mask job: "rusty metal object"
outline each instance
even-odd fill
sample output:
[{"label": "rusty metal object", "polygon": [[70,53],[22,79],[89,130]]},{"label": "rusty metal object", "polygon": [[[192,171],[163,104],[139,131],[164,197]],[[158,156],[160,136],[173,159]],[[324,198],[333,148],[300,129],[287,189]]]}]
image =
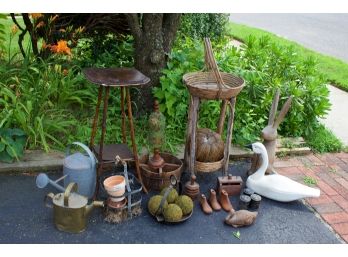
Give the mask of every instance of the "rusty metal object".
[{"label": "rusty metal object", "polygon": [[87,68],[83,70],[83,72],[86,78],[91,82],[98,85],[105,86],[111,86],[116,87],[120,86],[125,87],[131,86],[146,85],[151,80],[139,71],[133,68]]},{"label": "rusty metal object", "polygon": [[225,190],[229,196],[237,195],[240,194],[243,182],[242,178],[239,176],[233,176],[230,174],[229,174],[226,176],[218,177],[218,190],[221,194],[222,190]]},{"label": "rusty metal object", "polygon": [[242,210],[236,211],[232,209],[229,213],[225,219],[225,223],[232,226],[236,228],[239,227],[251,225],[256,219],[258,213],[256,212],[251,212],[247,210]]},{"label": "rusty metal object", "polygon": [[196,181],[196,177],[195,175],[191,175],[190,181],[188,181],[185,185],[184,190],[184,194],[189,196],[193,200],[197,197],[200,191],[199,188],[200,188],[198,183]]}]

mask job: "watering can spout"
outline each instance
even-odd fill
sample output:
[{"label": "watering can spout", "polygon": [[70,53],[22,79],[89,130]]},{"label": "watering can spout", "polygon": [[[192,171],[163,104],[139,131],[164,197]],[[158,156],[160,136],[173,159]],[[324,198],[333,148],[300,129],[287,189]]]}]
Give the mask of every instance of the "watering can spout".
[{"label": "watering can spout", "polygon": [[89,216],[94,208],[97,207],[104,207],[104,202],[102,201],[93,201],[92,203],[86,206],[86,216]]}]

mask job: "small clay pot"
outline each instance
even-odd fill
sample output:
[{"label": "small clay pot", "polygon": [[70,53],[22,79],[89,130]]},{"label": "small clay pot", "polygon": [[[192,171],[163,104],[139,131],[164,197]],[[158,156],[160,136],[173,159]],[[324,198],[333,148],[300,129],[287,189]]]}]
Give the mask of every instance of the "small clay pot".
[{"label": "small clay pot", "polygon": [[242,194],[240,197],[239,204],[239,209],[242,210],[247,210],[251,201],[251,197],[247,195]]},{"label": "small clay pot", "polygon": [[125,189],[125,179],[123,176],[119,175],[115,175],[115,176],[108,177],[108,178],[104,180],[103,184],[105,189],[110,196],[112,196],[112,201],[114,202],[118,202],[123,200],[124,199]]},{"label": "small clay pot", "polygon": [[257,210],[259,208],[262,198],[260,195],[256,194],[252,194],[250,198],[251,198],[250,205],[249,203],[249,208],[252,210]]}]

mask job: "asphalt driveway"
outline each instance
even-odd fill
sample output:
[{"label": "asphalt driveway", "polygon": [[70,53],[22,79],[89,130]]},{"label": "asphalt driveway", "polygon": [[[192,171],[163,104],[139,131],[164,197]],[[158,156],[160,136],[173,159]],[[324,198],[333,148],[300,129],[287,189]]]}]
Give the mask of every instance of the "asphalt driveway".
[{"label": "asphalt driveway", "polygon": [[301,44],[306,47],[327,55],[333,56],[348,62],[348,49],[347,45],[348,39],[348,14],[303,14],[299,13],[295,14],[283,14],[230,14],[230,21],[266,30]]},{"label": "asphalt driveway", "polygon": [[[226,215],[224,211],[216,212],[208,216],[202,213],[196,201],[193,216],[183,224],[175,225],[158,224],[145,208],[149,196],[143,196],[143,212],[140,216],[118,225],[108,223],[104,221],[101,209],[95,210],[89,220],[87,231],[80,234],[63,233],[55,229],[52,220],[52,210],[45,207],[43,203],[44,195],[50,191],[54,192],[54,188],[44,189],[36,189],[35,184],[35,177],[26,175],[0,175],[0,243],[207,243],[211,244],[218,243],[236,244],[243,243],[341,243],[322,221],[318,219],[312,211],[299,201],[287,203],[281,203],[266,199],[262,200],[257,219],[254,225],[238,229],[241,235],[240,240],[232,236],[236,229],[224,224],[223,221]],[[201,185],[202,192],[206,193],[208,189],[216,186],[216,178],[221,172],[197,176]],[[249,166],[248,162],[239,162],[230,168],[234,175],[240,175],[244,177]],[[232,197],[232,203],[237,208],[237,197]],[[49,174],[53,179],[60,174]]]}]

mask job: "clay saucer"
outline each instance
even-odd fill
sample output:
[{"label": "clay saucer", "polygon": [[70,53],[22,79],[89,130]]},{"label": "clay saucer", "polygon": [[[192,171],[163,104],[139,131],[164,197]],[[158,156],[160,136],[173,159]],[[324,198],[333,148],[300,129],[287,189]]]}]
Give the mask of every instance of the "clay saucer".
[{"label": "clay saucer", "polygon": [[111,201],[113,200],[109,197],[107,201],[107,205],[111,208],[115,209],[119,209],[123,208],[126,204],[127,202],[127,198],[125,198],[121,201],[117,202]]}]

